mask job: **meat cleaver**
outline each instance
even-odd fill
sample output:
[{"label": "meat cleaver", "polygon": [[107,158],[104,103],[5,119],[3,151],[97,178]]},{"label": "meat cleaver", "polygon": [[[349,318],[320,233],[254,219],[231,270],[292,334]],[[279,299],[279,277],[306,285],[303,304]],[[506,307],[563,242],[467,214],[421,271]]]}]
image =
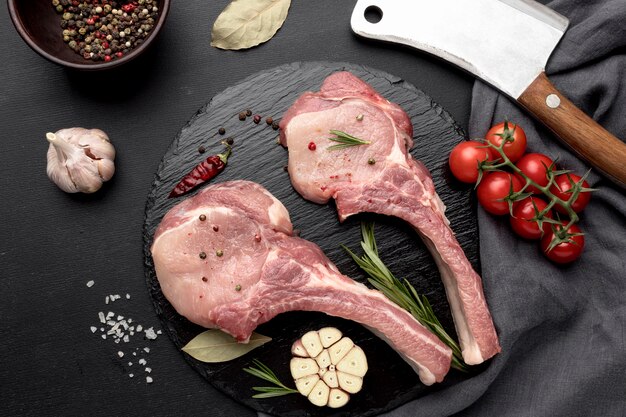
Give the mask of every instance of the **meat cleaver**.
[{"label": "meat cleaver", "polygon": [[[626,187],[626,144],[607,131],[580,110],[556,89],[544,72],[547,61],[566,30],[569,22],[565,17],[532,0],[358,0],[351,18],[352,31],[364,37],[408,45],[435,55],[457,65],[490,84],[514,99],[548,127],[577,153],[622,187]],[[494,22],[498,23],[495,31]]]}]

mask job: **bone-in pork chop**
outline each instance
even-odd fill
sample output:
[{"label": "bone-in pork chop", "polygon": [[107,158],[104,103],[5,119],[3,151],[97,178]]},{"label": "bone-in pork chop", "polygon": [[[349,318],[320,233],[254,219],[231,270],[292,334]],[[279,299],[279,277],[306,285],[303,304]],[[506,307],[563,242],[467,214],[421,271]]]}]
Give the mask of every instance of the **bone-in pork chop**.
[{"label": "bone-in pork chop", "polygon": [[197,194],[174,207],[165,215],[156,232],[151,250],[157,277],[164,295],[178,312],[191,321],[204,327],[219,328],[242,342],[247,342],[253,330],[259,325],[284,312],[297,310],[318,311],[358,322],[372,330],[390,345],[415,369],[423,383],[428,385],[441,381],[450,368],[451,350],[404,310],[395,305],[379,292],[371,289],[343,275],[315,244],[293,236],[289,215],[283,204],[258,184],[246,181],[233,181],[207,187]]},{"label": "bone-in pork chop", "polygon": [[[494,325],[484,296],[481,278],[473,269],[450,228],[444,213],[445,207],[436,192],[429,171],[418,161],[414,160],[408,151],[413,146],[411,121],[400,107],[386,100],[360,79],[347,72],[340,72],[327,77],[319,92],[305,92],[285,114],[281,122],[281,143],[289,148],[288,170],[294,187],[304,198],[317,203],[325,203],[331,198],[335,199],[340,221],[358,212],[371,212],[398,217],[410,223],[422,238],[437,263],[446,291],[465,362],[469,364],[478,364],[498,353],[500,348]],[[331,130],[343,132],[370,143],[336,150],[327,149],[337,143],[329,140]]]}]

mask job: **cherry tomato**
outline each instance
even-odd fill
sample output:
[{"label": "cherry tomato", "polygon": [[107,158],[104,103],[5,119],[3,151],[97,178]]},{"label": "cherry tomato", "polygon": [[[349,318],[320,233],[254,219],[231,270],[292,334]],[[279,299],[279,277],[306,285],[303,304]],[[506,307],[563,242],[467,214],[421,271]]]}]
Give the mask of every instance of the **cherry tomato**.
[{"label": "cherry tomato", "polygon": [[516,177],[507,172],[494,171],[485,174],[482,179],[477,188],[477,194],[478,200],[481,205],[487,212],[498,215],[509,214],[509,206],[507,201],[500,201],[508,195],[512,186],[514,191],[520,191],[523,185]]},{"label": "cherry tomato", "polygon": [[[515,165],[529,178],[539,185],[545,187],[548,183],[547,170],[552,166],[553,162],[550,158],[545,155],[538,153],[530,153],[523,156]],[[536,194],[540,193],[540,190],[533,186],[529,186],[526,190]],[[524,185],[525,181],[520,175],[519,178]]]},{"label": "cherry tomato", "polygon": [[[556,263],[563,264],[569,263],[579,258],[584,248],[585,239],[583,235],[578,235],[570,237],[570,241],[564,242],[557,245],[549,251],[547,251],[550,244],[554,236],[554,233],[552,229],[541,238],[540,246],[544,254],[552,261]],[[581,233],[581,229],[575,224],[568,229],[568,233]],[[561,230],[564,226],[556,226],[556,230]]]},{"label": "cherry tomato", "polygon": [[[524,131],[520,126],[513,123],[503,122],[492,127],[486,134],[486,140],[496,146],[500,146],[501,143],[505,138],[513,140],[504,145],[503,150],[505,154],[512,162],[516,162],[522,157],[525,152],[527,144],[526,135]],[[499,155],[498,152],[492,149],[492,153],[495,159]]]},{"label": "cherry tomato", "polygon": [[[526,239],[537,240],[541,238],[543,234],[551,231],[551,223],[543,223],[543,228],[540,230],[538,223],[534,220],[538,212],[542,211],[546,208],[547,203],[539,198],[535,197],[529,197],[515,204],[513,211],[513,217],[510,218],[510,224],[515,233]],[[552,211],[550,210],[542,217],[553,218]]]},{"label": "cherry tomato", "polygon": [[[577,183],[581,180],[581,176],[571,173],[559,175],[555,179],[554,184],[550,187],[550,191],[559,198],[565,201],[569,201],[571,197],[571,193],[567,192],[572,188],[572,184]],[[581,192],[572,204],[572,209],[579,214],[588,204],[591,198],[591,192]],[[559,213],[567,214],[567,210],[556,203],[555,208]],[[583,181],[583,187],[589,188],[587,181]]]},{"label": "cherry tomato", "polygon": [[454,176],[460,181],[467,183],[475,183],[478,178],[478,163],[487,160],[491,160],[491,153],[484,143],[473,141],[465,141],[455,146],[449,156],[449,162],[450,168]]}]

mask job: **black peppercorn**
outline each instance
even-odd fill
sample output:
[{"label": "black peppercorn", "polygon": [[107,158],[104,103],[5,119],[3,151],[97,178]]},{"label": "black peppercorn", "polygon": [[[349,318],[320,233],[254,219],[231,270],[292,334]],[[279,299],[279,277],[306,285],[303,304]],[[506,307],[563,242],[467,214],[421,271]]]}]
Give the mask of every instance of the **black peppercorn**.
[{"label": "black peppercorn", "polygon": [[233,145],[234,141],[235,140],[231,137],[229,137],[224,141],[229,145]]},{"label": "black peppercorn", "polygon": [[275,121],[272,124],[272,129],[274,130],[278,130],[279,128],[279,123]]},{"label": "black peppercorn", "polygon": [[249,109],[248,108],[245,112],[246,116],[250,116],[252,115],[252,111]]},{"label": "black peppercorn", "polygon": [[246,112],[240,112],[238,118],[239,116],[239,120],[243,121],[246,120]]},{"label": "black peppercorn", "polygon": [[218,129],[218,133],[221,135],[224,135],[226,132],[225,128],[221,127]]},{"label": "black peppercorn", "polygon": [[266,124],[271,126],[273,122],[273,118],[271,117],[267,117],[266,120]]}]

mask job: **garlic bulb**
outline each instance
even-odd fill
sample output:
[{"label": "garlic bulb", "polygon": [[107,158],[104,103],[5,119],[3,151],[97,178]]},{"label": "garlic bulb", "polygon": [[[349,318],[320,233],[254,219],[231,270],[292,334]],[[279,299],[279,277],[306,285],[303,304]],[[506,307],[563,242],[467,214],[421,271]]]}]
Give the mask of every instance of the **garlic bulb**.
[{"label": "garlic bulb", "polygon": [[55,133],[47,133],[46,138],[50,143],[47,155],[47,174],[50,179],[65,192],[72,193],[80,192],[87,193],[92,193],[100,189],[103,183],[111,178],[115,171],[114,159],[115,155],[115,149],[104,132],[98,129],[88,129],[75,127],[60,130]]},{"label": "garlic bulb", "polygon": [[290,363],[291,374],[295,381],[296,387],[300,393],[308,398],[310,402],[318,406],[327,406],[333,408],[343,407],[349,400],[349,394],[355,394],[361,390],[364,376],[368,369],[366,357],[362,349],[354,344],[350,338],[342,337],[342,333],[336,328],[327,327],[319,330],[308,332],[293,344],[292,349],[293,358]]}]

